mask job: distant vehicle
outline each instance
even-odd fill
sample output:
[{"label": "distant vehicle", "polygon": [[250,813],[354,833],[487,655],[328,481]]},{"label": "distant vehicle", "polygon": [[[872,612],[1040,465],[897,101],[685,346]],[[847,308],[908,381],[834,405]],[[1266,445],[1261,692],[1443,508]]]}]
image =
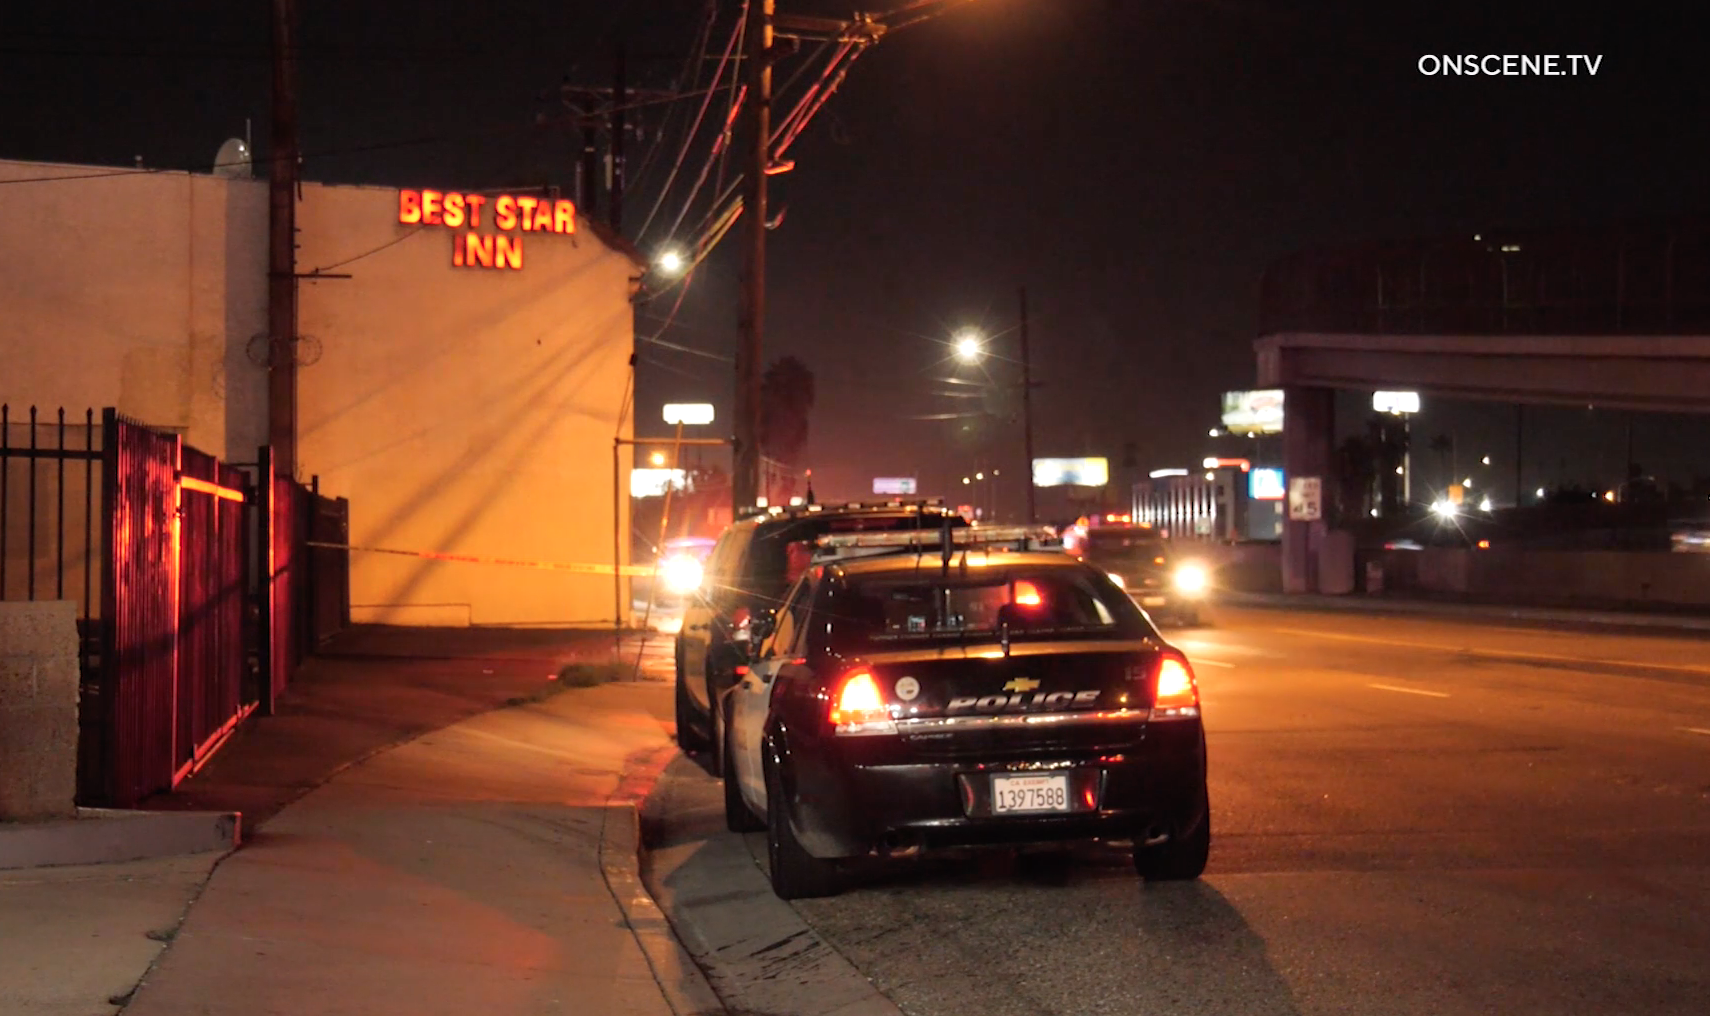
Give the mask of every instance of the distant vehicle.
[{"label": "distant vehicle", "polygon": [[1105,571],[1116,584],[1126,590],[1149,615],[1192,627],[1202,622],[1202,606],[1208,590],[1209,581],[1204,567],[1196,563],[1181,560],[1168,542],[1153,527],[1141,525],[1110,525],[1091,528],[1076,542],[1074,553],[1084,561]]},{"label": "distant vehicle", "polygon": [[890,501],[777,508],[737,521],[725,530],[705,564],[703,580],[686,595],[682,625],[675,647],[677,739],[684,752],[705,751],[719,744],[724,716],[712,707],[734,683],[737,667],[749,663],[752,618],[762,610],[775,609],[798,576],[808,567],[813,540],[829,533],[882,532],[967,527],[967,521],[935,502]]},{"label": "distant vehicle", "polygon": [[1671,548],[1674,552],[1691,553],[1710,553],[1710,521],[1671,522]]},{"label": "distant vehicle", "polygon": [[703,537],[684,537],[666,540],[660,551],[656,600],[665,603],[679,602],[702,585],[705,563],[716,545],[716,539]]},{"label": "distant vehicle", "polygon": [[[904,856],[941,847],[1036,844],[1098,839],[1129,845],[1137,872],[1148,880],[1197,879],[1205,869],[1211,838],[1205,743],[1197,684],[1189,661],[1104,572],[1054,548],[1039,550],[1024,530],[1006,528],[955,533],[952,553],[908,547],[906,537],[828,537],[779,610],[756,621],[761,649],[736,686],[722,744],[726,821],[732,831],[766,831],[773,891],[783,899],[836,894],[846,882],[854,858]],[[888,538],[893,552],[852,558],[842,552],[874,547]]]}]

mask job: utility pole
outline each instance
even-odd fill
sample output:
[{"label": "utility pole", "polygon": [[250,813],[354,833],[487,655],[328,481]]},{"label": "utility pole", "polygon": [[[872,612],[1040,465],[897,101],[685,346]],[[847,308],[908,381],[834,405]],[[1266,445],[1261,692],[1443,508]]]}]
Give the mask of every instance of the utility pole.
[{"label": "utility pole", "polygon": [[268,400],[269,438],[276,474],[296,477],[297,386],[296,365],[297,315],[297,281],[295,259],[295,211],[299,155],[296,88],[297,16],[295,0],[273,0],[272,69],[269,195]]},{"label": "utility pole", "polygon": [[734,508],[740,510],[756,503],[759,488],[760,372],[764,336],[767,205],[767,183],[770,158],[774,0],[749,0],[743,62],[748,94],[742,108],[748,128],[750,163],[744,175],[743,213],[745,224],[739,339],[735,360],[735,450],[732,486]]},{"label": "utility pole", "polygon": [[619,41],[615,58],[615,74],[612,111],[610,120],[611,140],[611,180],[609,197],[610,207],[609,220],[613,230],[621,236],[625,180],[625,156],[624,149],[626,121],[625,108],[627,100],[626,85],[626,52],[624,43]]},{"label": "utility pole", "polygon": [[1031,394],[1032,388],[1028,310],[1026,290],[1024,286],[1019,289],[1020,314],[1019,327],[1023,379],[1022,388],[1022,402],[1024,433],[1024,451],[1025,457],[1023,482],[1026,488],[1027,524],[1037,523],[1035,487],[1032,474],[1034,451],[1031,409]]}]

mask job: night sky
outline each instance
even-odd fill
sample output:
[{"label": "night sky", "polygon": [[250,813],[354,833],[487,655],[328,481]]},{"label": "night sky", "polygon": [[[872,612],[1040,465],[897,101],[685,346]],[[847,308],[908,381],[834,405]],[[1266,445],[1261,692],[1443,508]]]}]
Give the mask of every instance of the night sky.
[{"label": "night sky", "polygon": [[[872,475],[920,475],[924,492],[943,492],[977,466],[1021,474],[1020,427],[1001,416],[926,419],[980,409],[983,399],[950,398],[948,346],[953,330],[972,324],[995,336],[991,378],[1013,385],[1017,287],[1026,284],[1032,309],[1038,455],[1110,455],[1134,442],[1142,468],[1190,465],[1214,451],[1220,391],[1252,386],[1259,273],[1277,256],[1318,244],[1702,213],[1710,152],[1701,47],[1686,5],[1489,3],[1209,0],[982,0],[875,46],[792,153],[798,167],[773,183],[786,220],[772,235],[767,357],[798,355],[820,379],[810,453],[821,495],[866,495]],[[554,92],[563,79],[607,85],[618,39],[631,49],[632,85],[668,85],[695,35],[704,0],[304,2],[301,126],[308,179],[463,189],[573,183],[573,148],[562,124]],[[0,158],[206,169],[223,138],[243,135],[246,117],[266,151],[268,4],[160,1],[142,4],[12,0],[0,20]],[[705,355],[643,344],[637,430],[657,433],[659,403],[711,399],[729,420],[738,249],[729,240],[695,274],[677,317],[664,327],[675,293],[641,308],[636,330]],[[1525,484],[1618,481],[1625,457],[1625,420],[1543,409],[1528,426]],[[1424,77],[1416,65],[1423,53],[1601,54],[1596,77]],[[1512,409],[1428,405],[1419,429],[1457,433],[1464,463],[1492,453],[1495,479],[1512,489]],[[1699,422],[1641,417],[1634,456],[1650,471],[1683,481],[1710,469]],[[626,210],[632,239],[675,152],[672,133]],[[821,0],[780,0],[791,12],[842,15],[851,8]],[[710,48],[721,49],[735,4],[725,0]],[[657,222],[641,244],[650,252],[668,239]],[[635,117],[657,131],[666,106]],[[689,155],[686,178],[706,159],[703,145]],[[634,142],[629,165],[637,170],[648,145]]]}]

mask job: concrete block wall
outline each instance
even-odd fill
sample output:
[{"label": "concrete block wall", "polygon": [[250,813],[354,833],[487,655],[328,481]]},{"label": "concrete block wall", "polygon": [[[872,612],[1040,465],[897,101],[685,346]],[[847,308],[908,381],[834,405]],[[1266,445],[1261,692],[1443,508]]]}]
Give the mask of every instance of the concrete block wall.
[{"label": "concrete block wall", "polygon": [[69,817],[75,815],[80,670],[76,604],[70,601],[0,602],[0,821],[22,821]]}]

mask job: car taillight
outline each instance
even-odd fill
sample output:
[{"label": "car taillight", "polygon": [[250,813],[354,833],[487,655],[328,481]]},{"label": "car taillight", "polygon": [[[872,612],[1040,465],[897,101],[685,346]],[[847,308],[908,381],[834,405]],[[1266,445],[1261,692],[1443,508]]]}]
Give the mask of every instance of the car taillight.
[{"label": "car taillight", "polygon": [[829,717],[835,733],[840,735],[896,733],[896,726],[876,680],[870,671],[863,669],[854,671],[845,676],[835,690]]},{"label": "car taillight", "polygon": [[1190,666],[1185,659],[1172,656],[1162,656],[1159,661],[1153,683],[1152,718],[1156,720],[1197,717],[1199,713],[1199,698],[1196,682]]}]

